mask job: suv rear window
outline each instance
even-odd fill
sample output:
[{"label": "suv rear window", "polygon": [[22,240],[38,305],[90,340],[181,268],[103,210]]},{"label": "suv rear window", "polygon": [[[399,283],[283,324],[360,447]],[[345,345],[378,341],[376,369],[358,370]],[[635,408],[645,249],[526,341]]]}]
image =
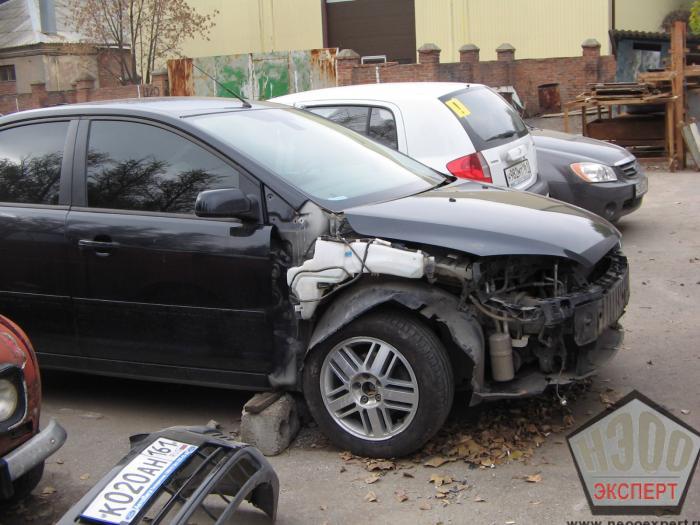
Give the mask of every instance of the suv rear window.
[{"label": "suv rear window", "polygon": [[512,141],[524,136],[528,133],[525,125],[516,111],[497,94],[487,88],[474,86],[445,95],[439,98],[458,120],[467,133],[477,151],[487,150]]}]

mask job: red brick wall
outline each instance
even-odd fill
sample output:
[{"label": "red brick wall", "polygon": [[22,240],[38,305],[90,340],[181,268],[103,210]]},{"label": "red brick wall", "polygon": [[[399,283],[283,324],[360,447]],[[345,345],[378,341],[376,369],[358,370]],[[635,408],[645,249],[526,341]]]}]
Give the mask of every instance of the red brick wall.
[{"label": "red brick wall", "polygon": [[0,114],[9,114],[17,111],[17,107],[22,110],[81,102],[139,97],[139,91],[142,97],[151,96],[157,96],[163,93],[155,89],[156,85],[146,85],[138,86],[134,85],[118,86],[94,89],[88,86],[94,85],[94,80],[84,80],[77,83],[74,89],[63,91],[55,91],[47,92],[43,84],[32,84],[32,94],[0,94]]},{"label": "red brick wall", "polygon": [[375,83],[378,75],[380,82],[438,81],[472,82],[485,84],[494,87],[512,85],[525,105],[528,115],[540,114],[538,87],[543,84],[558,83],[562,103],[571,100],[584,90],[588,83],[614,81],[616,64],[613,56],[599,56],[599,48],[583,47],[581,57],[511,60],[504,56],[499,60],[482,62],[475,60],[478,55],[464,55],[464,61],[455,63],[423,63],[402,65],[395,63],[361,65],[359,59],[338,61],[337,84],[344,85]]},{"label": "red brick wall", "polygon": [[5,95],[12,94],[16,94],[16,81],[0,81],[0,96]]}]

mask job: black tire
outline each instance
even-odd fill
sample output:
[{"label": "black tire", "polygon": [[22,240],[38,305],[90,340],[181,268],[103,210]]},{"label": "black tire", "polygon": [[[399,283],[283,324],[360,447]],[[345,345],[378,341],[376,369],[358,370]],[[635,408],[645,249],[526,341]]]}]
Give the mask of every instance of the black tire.
[{"label": "black tire", "polygon": [[[303,386],[306,400],[312,415],[322,431],[336,446],[360,456],[375,457],[400,457],[417,451],[442,427],[450,411],[454,397],[454,381],[451,364],[444,346],[433,331],[418,317],[398,310],[382,309],[357,319],[315,347],[306,359],[303,377]],[[418,405],[412,420],[400,433],[380,441],[365,439],[352,434],[335,421],[324,404],[321,389],[321,371],[324,360],[330,351],[343,341],[353,337],[370,337],[386,342],[403,355],[413,369],[418,387]]]},{"label": "black tire", "polygon": [[5,502],[12,503],[17,502],[28,496],[36,487],[39,483],[43,475],[44,467],[44,462],[41,462],[13,482],[14,495]]}]

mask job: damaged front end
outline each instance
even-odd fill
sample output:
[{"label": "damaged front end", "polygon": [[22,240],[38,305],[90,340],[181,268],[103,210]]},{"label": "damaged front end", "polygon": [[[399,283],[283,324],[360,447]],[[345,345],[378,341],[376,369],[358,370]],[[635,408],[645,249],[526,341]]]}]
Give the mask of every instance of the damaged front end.
[{"label": "damaged front end", "polygon": [[312,322],[315,327],[308,348],[313,347],[358,317],[379,305],[391,303],[419,313],[436,327],[450,353],[458,387],[472,392],[471,404],[484,400],[536,395],[552,384],[561,384],[588,376],[614,354],[623,337],[618,322],[629,299],[628,262],[616,246],[591,267],[560,257],[528,255],[504,255],[479,257],[425,245],[412,245],[345,234],[320,238],[315,242],[313,255],[287,272],[290,295],[299,320]]},{"label": "damaged front end", "polygon": [[541,392],[550,384],[562,384],[591,375],[616,352],[622,340],[622,330],[618,323],[629,299],[629,275],[626,257],[616,248],[609,252],[591,269],[566,260],[531,256],[482,259],[471,265],[472,281],[463,285],[461,307],[472,306],[487,336],[490,359],[491,384],[475,392],[473,401],[522,396]]}]

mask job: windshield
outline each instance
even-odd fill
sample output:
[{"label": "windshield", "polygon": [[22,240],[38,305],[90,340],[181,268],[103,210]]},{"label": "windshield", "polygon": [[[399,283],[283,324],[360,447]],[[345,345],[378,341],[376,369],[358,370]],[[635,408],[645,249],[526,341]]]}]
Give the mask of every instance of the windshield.
[{"label": "windshield", "polygon": [[512,141],[527,134],[527,128],[519,115],[503,98],[488,88],[480,86],[474,86],[451,93],[439,99],[449,108],[468,134],[477,151],[483,151]]},{"label": "windshield", "polygon": [[341,211],[352,206],[393,199],[425,191],[445,181],[443,176],[404,155],[318,116],[289,107],[203,115],[193,118],[195,125],[222,141],[298,189],[320,205],[333,211]]}]

